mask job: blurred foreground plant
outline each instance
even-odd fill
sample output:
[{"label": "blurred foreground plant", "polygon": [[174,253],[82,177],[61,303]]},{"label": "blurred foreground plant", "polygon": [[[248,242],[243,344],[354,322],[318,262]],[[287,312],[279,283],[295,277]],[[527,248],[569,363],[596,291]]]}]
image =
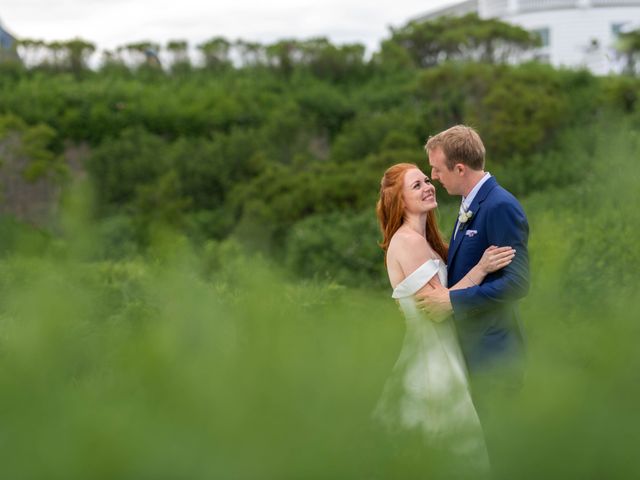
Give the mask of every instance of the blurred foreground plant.
[{"label": "blurred foreground plant", "polygon": [[[371,421],[371,412],[398,353],[403,330],[401,315],[387,293],[298,280],[256,256],[246,255],[236,243],[210,243],[199,249],[191,248],[185,239],[158,228],[145,255],[125,261],[104,260],[101,237],[71,197],[71,208],[58,241],[7,242],[0,272],[0,456],[6,478],[374,478],[448,478],[448,454],[412,435],[390,436]],[[640,473],[635,447],[640,437],[637,337],[640,331],[635,290],[640,257],[632,233],[639,217],[632,199],[639,169],[632,160],[640,154],[637,134],[623,126],[601,130],[584,183],[531,197],[524,203],[530,216],[533,289],[523,305],[529,349],[529,366],[524,389],[509,399],[494,395],[495,416],[485,420],[485,427],[499,432],[493,468],[496,478],[636,478]]]}]

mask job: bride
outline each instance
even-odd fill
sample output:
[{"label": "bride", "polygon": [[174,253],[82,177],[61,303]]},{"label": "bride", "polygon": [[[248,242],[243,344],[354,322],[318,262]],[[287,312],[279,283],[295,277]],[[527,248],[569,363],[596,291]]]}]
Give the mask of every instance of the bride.
[{"label": "bride", "polygon": [[[426,441],[441,446],[445,444],[456,457],[463,457],[476,466],[488,462],[480,424],[471,398],[465,365],[451,318],[440,318],[436,315],[428,315],[417,307],[413,296],[422,290],[442,286],[447,287],[447,273],[445,261],[448,249],[439,232],[435,212],[437,206],[434,187],[427,176],[414,164],[401,163],[390,167],[382,178],[377,213],[383,236],[381,246],[385,252],[385,262],[393,291],[392,298],[397,300],[406,320],[406,334],[400,355],[385,386],[374,415],[392,430],[420,430]],[[509,247],[492,247],[487,249],[479,263],[459,282],[449,289],[461,289],[480,284],[487,274],[509,265],[516,252]]]}]

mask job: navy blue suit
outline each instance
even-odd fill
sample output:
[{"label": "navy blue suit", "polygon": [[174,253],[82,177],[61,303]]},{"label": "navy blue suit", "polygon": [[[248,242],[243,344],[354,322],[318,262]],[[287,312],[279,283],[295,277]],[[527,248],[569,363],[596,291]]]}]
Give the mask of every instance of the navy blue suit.
[{"label": "navy blue suit", "polygon": [[516,255],[510,266],[488,275],[480,285],[450,292],[450,297],[454,312],[454,319],[468,368],[472,377],[491,367],[507,367],[522,364],[524,352],[524,341],[520,323],[517,301],[529,292],[529,262],[527,245],[529,228],[525,213],[516,198],[498,184],[494,177],[490,177],[481,187],[469,208],[473,215],[467,222],[460,225],[457,235],[451,240],[448,256],[448,285],[454,285],[477,264],[486,248],[492,245],[514,247]]}]

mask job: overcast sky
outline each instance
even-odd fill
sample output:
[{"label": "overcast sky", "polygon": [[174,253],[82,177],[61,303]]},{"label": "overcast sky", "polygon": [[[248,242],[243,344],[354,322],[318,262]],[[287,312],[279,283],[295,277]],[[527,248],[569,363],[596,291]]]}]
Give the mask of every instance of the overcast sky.
[{"label": "overcast sky", "polygon": [[101,49],[109,49],[135,41],[150,40],[164,45],[169,39],[186,39],[192,46],[215,36],[223,36],[230,40],[242,39],[267,43],[284,38],[304,39],[316,36],[325,36],[335,43],[359,42],[365,44],[369,51],[377,50],[381,39],[387,37],[389,26],[401,26],[409,19],[443,5],[454,4],[456,0],[385,0],[379,1],[353,0],[82,0],[3,0],[0,4],[0,19],[6,28],[17,37],[50,40],[65,40],[78,37],[94,42]]}]

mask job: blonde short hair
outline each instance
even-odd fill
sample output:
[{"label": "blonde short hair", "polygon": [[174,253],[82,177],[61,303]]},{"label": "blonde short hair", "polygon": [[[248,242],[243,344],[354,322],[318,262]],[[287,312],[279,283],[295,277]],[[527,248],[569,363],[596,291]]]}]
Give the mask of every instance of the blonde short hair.
[{"label": "blonde short hair", "polygon": [[446,165],[449,170],[452,170],[456,163],[461,163],[474,170],[483,170],[485,161],[485,148],[481,139],[477,132],[473,128],[463,125],[456,125],[429,138],[424,148],[428,152],[441,147],[446,159]]}]

